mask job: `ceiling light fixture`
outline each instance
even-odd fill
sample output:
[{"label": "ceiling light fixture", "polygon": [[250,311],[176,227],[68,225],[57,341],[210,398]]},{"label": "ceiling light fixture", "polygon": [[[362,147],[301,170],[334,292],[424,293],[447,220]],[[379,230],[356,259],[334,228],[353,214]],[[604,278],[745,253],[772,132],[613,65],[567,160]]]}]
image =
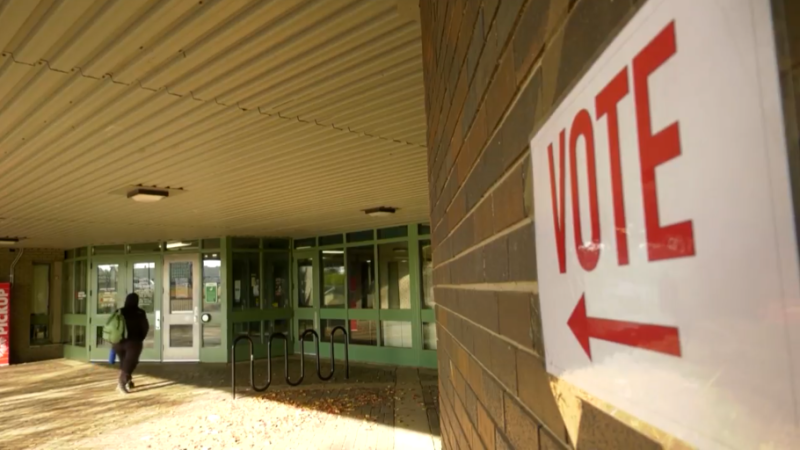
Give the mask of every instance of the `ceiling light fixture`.
[{"label": "ceiling light fixture", "polygon": [[185,242],[179,242],[181,241],[177,242],[169,242],[166,244],[166,248],[169,249],[181,248],[190,246],[193,244]]},{"label": "ceiling light fixture", "polygon": [[4,237],[6,238],[0,238],[0,246],[11,246],[16,245],[21,240],[18,238]]},{"label": "ceiling light fixture", "polygon": [[144,203],[153,203],[161,200],[165,198],[169,197],[169,191],[163,190],[143,188],[138,188],[128,192],[127,197],[137,202]]},{"label": "ceiling light fixture", "polygon": [[391,207],[385,207],[381,206],[383,207],[372,208],[364,210],[365,214],[371,217],[387,217],[393,215],[397,210],[397,208]]}]

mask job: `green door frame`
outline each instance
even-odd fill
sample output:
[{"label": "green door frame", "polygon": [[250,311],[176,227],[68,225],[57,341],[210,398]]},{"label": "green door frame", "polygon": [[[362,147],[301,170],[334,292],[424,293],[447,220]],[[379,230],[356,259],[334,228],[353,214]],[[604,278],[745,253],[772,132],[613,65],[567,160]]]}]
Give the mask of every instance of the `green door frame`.
[{"label": "green door frame", "polygon": [[[97,361],[108,360],[111,346],[102,340],[102,328],[111,316],[113,309],[123,306],[125,297],[130,289],[127,282],[127,260],[124,254],[115,256],[108,256],[94,257],[90,264],[90,301],[88,306],[90,327],[87,333],[90,360]],[[98,288],[98,271],[101,267],[117,265],[116,291],[106,298],[114,298],[107,303],[109,312],[98,312],[101,295]]]},{"label": "green door frame", "polygon": [[[127,257],[126,280],[126,292],[136,292],[137,288],[134,273],[135,266],[138,264],[150,263],[154,264],[153,272],[154,282],[154,296],[152,308],[142,308],[147,310],[147,318],[150,325],[150,333],[151,339],[146,340],[140,359],[142,361],[161,361],[162,357],[162,334],[159,317],[161,313],[163,288],[163,255],[154,253],[146,255],[131,255]],[[145,301],[140,297],[140,307],[146,306],[141,302]]]}]

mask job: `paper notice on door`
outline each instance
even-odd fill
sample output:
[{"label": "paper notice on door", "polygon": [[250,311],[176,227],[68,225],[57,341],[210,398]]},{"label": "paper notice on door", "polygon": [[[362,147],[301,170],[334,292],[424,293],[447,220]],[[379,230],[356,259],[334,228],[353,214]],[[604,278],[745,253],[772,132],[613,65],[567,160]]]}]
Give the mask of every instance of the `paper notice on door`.
[{"label": "paper notice on door", "polygon": [[241,280],[235,280],[234,285],[234,299],[237,303],[241,301]]}]

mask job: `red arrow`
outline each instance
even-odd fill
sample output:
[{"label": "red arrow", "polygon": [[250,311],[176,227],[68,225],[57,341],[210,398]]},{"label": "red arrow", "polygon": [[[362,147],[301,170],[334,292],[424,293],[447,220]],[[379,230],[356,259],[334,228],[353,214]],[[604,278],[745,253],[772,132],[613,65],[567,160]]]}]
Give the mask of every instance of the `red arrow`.
[{"label": "red arrow", "polygon": [[568,321],[568,325],[591,361],[592,357],[590,342],[590,338],[598,339],[675,356],[680,357],[681,352],[678,328],[630,322],[587,317],[584,294],[582,295]]}]

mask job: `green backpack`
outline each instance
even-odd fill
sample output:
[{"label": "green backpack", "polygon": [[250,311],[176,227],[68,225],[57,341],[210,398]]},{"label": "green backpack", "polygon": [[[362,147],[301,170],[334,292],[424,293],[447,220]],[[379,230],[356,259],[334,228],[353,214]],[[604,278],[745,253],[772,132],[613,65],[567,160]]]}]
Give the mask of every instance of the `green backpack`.
[{"label": "green backpack", "polygon": [[117,344],[122,340],[126,332],[126,327],[125,320],[118,308],[108,320],[103,329],[103,340],[112,344]]}]

